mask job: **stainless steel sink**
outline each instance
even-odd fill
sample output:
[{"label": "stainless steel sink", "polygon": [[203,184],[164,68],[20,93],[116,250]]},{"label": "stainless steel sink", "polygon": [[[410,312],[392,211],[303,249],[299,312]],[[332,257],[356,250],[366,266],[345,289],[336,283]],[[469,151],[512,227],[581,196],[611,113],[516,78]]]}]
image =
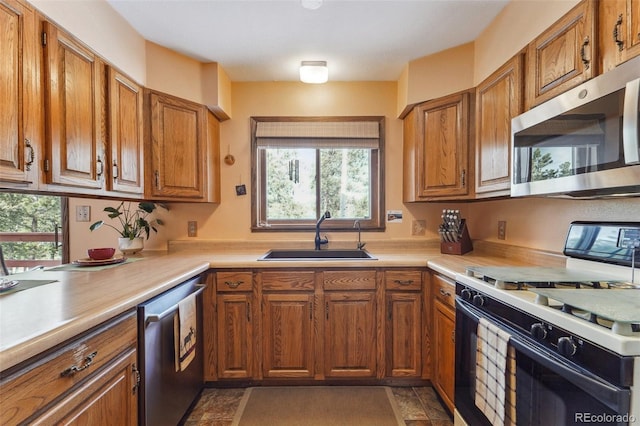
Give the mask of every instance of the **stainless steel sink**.
[{"label": "stainless steel sink", "polygon": [[378,260],[365,250],[353,249],[333,249],[323,250],[301,249],[278,249],[276,250],[270,250],[258,259],[271,261],[275,260],[288,261],[321,260]]}]

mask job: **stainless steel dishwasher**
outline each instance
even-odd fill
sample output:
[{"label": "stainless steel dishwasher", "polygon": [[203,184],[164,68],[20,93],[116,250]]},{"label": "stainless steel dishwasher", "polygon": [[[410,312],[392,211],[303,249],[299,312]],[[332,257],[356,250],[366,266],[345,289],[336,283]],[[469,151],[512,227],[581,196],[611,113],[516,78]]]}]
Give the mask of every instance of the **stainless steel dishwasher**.
[{"label": "stainless steel dishwasher", "polygon": [[[205,286],[199,285],[200,275],[171,289],[138,306],[138,342],[140,371],[142,375],[139,403],[139,423],[143,425],[164,426],[174,426],[178,424],[202,390],[204,381],[203,370],[202,293]],[[184,371],[176,371],[175,363],[174,328],[174,318],[178,312],[178,302],[192,294],[196,294],[197,329],[196,334],[196,356]]]}]

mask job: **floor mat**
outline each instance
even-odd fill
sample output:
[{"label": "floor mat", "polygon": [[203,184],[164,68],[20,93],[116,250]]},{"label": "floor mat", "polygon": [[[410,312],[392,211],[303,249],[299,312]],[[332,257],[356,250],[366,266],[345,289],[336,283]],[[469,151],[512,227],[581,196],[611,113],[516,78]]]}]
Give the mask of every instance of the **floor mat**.
[{"label": "floor mat", "polygon": [[396,426],[405,424],[401,416],[390,388],[375,386],[302,386],[300,387],[259,387],[247,389],[232,424],[236,426],[338,426]]}]

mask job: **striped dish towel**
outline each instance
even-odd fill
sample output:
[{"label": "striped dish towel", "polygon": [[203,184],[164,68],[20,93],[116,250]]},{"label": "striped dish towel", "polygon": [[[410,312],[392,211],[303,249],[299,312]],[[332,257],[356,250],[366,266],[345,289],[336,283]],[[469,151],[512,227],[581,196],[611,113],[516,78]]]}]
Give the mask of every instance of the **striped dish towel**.
[{"label": "striped dish towel", "polygon": [[477,330],[476,367],[475,394],[475,404],[485,415],[492,425],[516,425],[515,410],[515,350],[508,345],[510,334],[484,319],[480,319]]}]

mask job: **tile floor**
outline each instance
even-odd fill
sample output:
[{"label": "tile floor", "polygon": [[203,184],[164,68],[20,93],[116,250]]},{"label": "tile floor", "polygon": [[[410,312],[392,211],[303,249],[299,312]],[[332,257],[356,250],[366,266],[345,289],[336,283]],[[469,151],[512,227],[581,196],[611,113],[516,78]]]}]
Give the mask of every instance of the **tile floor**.
[{"label": "tile floor", "polygon": [[[442,406],[432,387],[392,387],[393,394],[407,426],[453,426],[452,419]],[[184,426],[227,426],[231,425],[233,418],[246,389],[234,388],[221,389],[213,388],[206,388],[203,392],[193,411],[186,421]]]}]

